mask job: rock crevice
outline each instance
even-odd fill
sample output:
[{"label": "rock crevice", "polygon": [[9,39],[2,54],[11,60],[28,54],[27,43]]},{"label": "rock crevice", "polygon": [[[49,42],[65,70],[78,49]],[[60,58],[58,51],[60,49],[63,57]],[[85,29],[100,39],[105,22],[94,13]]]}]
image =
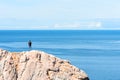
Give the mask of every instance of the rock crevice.
[{"label": "rock crevice", "polygon": [[85,72],[77,68],[69,63],[69,61],[66,61],[61,59],[54,56],[41,51],[31,50],[33,51],[19,52],[9,52],[5,50],[0,49],[0,80],[89,80],[89,79]]}]

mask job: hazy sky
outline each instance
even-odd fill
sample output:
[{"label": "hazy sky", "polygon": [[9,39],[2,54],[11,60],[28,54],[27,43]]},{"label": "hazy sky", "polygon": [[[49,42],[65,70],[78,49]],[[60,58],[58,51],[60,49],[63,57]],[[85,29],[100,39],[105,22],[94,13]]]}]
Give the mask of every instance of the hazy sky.
[{"label": "hazy sky", "polygon": [[[105,19],[109,20],[118,18],[119,20],[120,16],[120,0],[0,0],[0,29],[98,29],[109,28],[108,26],[106,27],[102,26],[103,24],[100,19]],[[109,27],[112,28],[120,28],[117,26],[118,27],[113,26],[115,27]]]}]

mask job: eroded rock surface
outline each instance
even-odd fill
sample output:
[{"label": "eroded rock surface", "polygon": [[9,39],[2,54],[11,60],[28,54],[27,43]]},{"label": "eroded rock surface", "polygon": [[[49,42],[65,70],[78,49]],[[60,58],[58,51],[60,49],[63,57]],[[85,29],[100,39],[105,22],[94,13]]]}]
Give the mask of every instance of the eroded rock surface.
[{"label": "eroded rock surface", "polygon": [[54,56],[41,51],[31,50],[33,51],[23,52],[9,52],[5,50],[0,49],[0,80],[89,80],[87,75],[81,70],[70,64],[68,61],[57,58]]}]

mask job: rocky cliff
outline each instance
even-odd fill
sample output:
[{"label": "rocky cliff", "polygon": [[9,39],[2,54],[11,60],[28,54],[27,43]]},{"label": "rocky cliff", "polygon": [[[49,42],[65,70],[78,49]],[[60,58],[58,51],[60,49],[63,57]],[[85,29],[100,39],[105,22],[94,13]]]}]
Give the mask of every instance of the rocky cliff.
[{"label": "rocky cliff", "polygon": [[0,49],[0,80],[89,80],[86,74],[81,70],[72,65],[67,61],[59,59],[54,56],[41,51],[36,51],[34,50],[26,52],[9,52],[5,50]]}]

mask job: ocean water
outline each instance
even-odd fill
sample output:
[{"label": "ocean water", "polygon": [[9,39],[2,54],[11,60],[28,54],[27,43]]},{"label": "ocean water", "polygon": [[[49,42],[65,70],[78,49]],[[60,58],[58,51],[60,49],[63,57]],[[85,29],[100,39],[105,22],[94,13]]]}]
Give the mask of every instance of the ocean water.
[{"label": "ocean water", "polygon": [[22,51],[26,51],[30,50],[27,43],[30,39],[31,40],[33,44],[32,45],[32,50],[41,50],[54,55],[63,59],[69,60],[71,63],[72,64],[84,70],[88,75],[90,79],[91,80],[120,80],[120,30],[77,30],[28,30],[30,31],[24,30],[1,30],[0,33],[0,48],[14,52],[17,51],[17,52]]}]

